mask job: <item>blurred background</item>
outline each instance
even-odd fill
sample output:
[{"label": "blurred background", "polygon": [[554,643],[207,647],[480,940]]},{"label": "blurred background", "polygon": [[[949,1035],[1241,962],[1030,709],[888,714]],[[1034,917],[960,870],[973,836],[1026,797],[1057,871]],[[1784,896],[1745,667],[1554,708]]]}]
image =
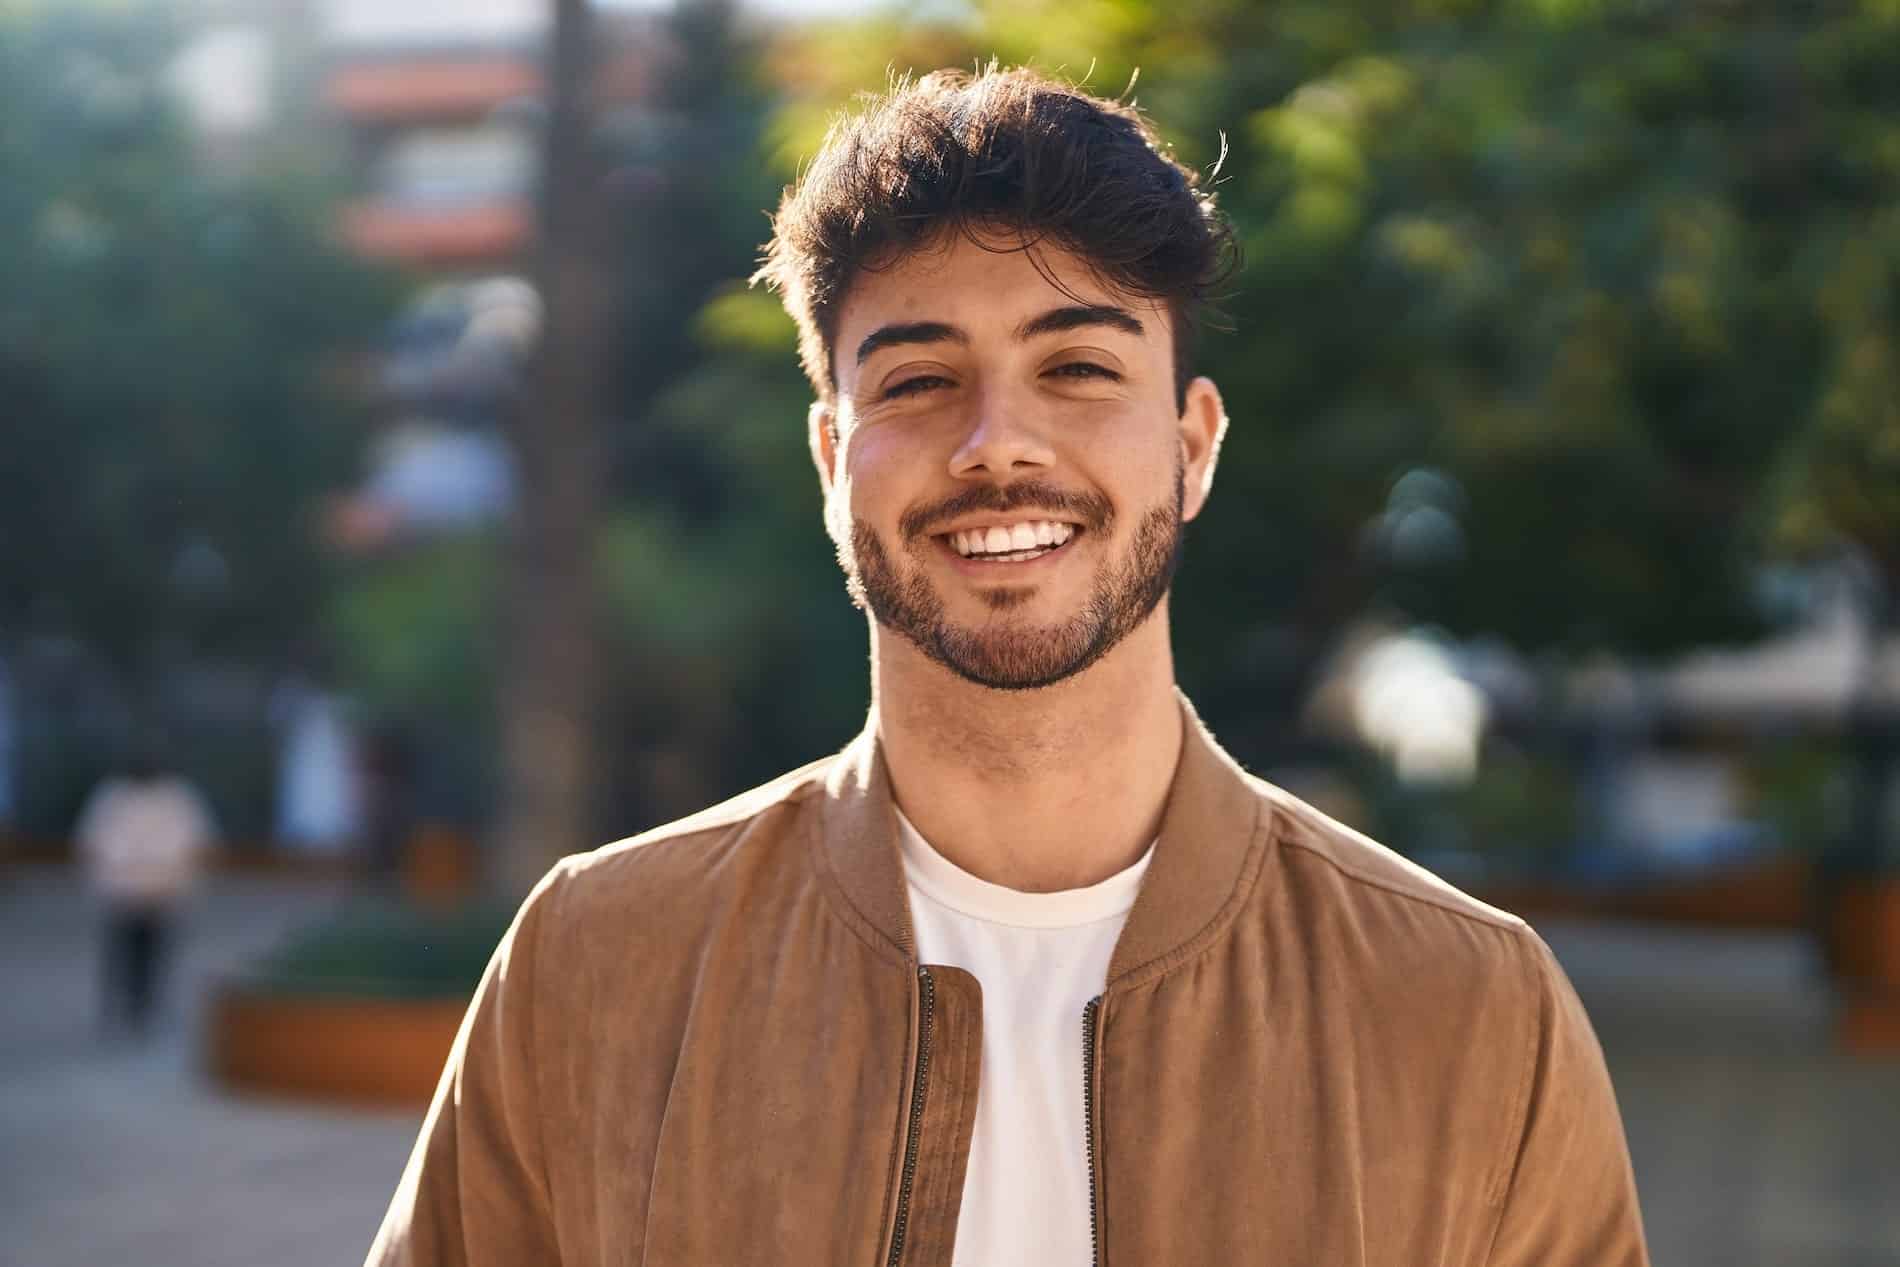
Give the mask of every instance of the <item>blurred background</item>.
[{"label": "blurred background", "polygon": [[902,70],[1025,60],[1142,105],[1183,160],[1212,174],[1247,257],[1202,351],[1234,418],[1211,508],[1193,528],[1174,600],[1180,676],[1217,735],[1248,766],[1540,928],[1580,987],[1611,1060],[1658,1264],[1900,1264],[1900,7],[1891,0],[1405,0],[931,0],[875,7],[832,0],[585,4],[571,0],[3,0],[0,7],[0,1226],[19,1264],[335,1263],[361,1257],[390,1196],[463,1003],[518,897],[553,859],[684,814],[841,746],[867,705],[864,634],[822,534],[791,325],[773,295],[746,287],[774,203],[839,106]]}]

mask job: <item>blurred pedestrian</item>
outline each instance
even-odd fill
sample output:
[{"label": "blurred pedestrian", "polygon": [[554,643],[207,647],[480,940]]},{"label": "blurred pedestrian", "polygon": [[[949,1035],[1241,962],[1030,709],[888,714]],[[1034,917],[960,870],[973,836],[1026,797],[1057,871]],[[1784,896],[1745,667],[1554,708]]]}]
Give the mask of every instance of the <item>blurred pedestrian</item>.
[{"label": "blurred pedestrian", "polygon": [[160,1003],[179,910],[195,890],[204,858],[217,839],[214,820],[200,793],[187,779],[171,770],[153,748],[143,748],[94,789],[80,815],[74,836],[90,887],[103,903],[101,1024],[107,1034],[121,1025],[138,1034],[146,1031]]}]

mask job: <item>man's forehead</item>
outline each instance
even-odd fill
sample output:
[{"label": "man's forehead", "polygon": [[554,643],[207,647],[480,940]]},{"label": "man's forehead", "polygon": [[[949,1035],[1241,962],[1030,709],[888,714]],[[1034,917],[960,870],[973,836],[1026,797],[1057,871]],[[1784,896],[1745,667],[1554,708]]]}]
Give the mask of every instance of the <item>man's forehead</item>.
[{"label": "man's forehead", "polygon": [[940,321],[965,327],[1012,328],[1028,318],[1053,308],[1080,305],[1122,309],[1135,316],[1147,332],[1165,334],[1165,311],[1153,300],[1129,294],[1105,280],[1073,253],[1052,245],[998,247],[954,235],[946,242],[933,242],[861,273],[839,308],[840,360],[849,360],[849,348],[871,328],[889,322]]}]

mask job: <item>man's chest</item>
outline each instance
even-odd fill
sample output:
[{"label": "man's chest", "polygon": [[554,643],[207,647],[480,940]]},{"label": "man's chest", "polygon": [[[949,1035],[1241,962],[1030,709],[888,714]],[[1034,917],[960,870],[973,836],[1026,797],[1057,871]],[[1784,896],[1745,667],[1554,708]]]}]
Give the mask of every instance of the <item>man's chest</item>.
[{"label": "man's chest", "polygon": [[1046,1009],[997,997],[962,968],[939,964],[920,978],[839,973],[824,990],[782,995],[767,978],[721,993],[721,1006],[687,1003],[666,1057],[621,1034],[586,1054],[586,1092],[574,1102],[574,1151],[553,1176],[557,1206],[569,1211],[583,1262],[665,1264],[824,1262],[952,1267],[1011,1243],[1041,1245],[1039,1262],[1311,1262],[1402,1265],[1480,1263],[1492,1216],[1486,1171],[1470,1163],[1502,1134],[1483,1107],[1505,1097],[1466,1091],[1488,1085],[1481,1051],[1464,1063],[1409,1058],[1390,1026],[1355,1036],[1351,1017],[1316,1023],[1319,986],[1273,1009],[1260,987],[1235,988],[1231,972],[1184,970],[1146,988],[1107,998],[1085,1035],[1083,1011],[1054,991]]}]

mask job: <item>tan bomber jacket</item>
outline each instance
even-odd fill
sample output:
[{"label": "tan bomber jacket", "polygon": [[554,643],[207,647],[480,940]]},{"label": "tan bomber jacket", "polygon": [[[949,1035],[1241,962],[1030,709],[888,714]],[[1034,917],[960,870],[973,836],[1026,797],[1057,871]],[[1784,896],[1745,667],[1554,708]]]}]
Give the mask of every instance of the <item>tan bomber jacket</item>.
[{"label": "tan bomber jacket", "polygon": [[[948,1267],[980,1080],[981,991],[968,973],[915,962],[889,785],[871,727],[842,752],[689,819],[560,863],[524,903],[473,1000],[369,1262],[384,1267],[705,1267],[750,1264]],[[1219,749],[1185,704],[1187,732],[1152,863],[1084,1027],[1086,1105],[1097,1263],[1353,1267],[1635,1267],[1648,1261],[1622,1127],[1599,1047],[1574,992],[1544,944],[1520,919],[1488,907],[1241,769]]]}]

